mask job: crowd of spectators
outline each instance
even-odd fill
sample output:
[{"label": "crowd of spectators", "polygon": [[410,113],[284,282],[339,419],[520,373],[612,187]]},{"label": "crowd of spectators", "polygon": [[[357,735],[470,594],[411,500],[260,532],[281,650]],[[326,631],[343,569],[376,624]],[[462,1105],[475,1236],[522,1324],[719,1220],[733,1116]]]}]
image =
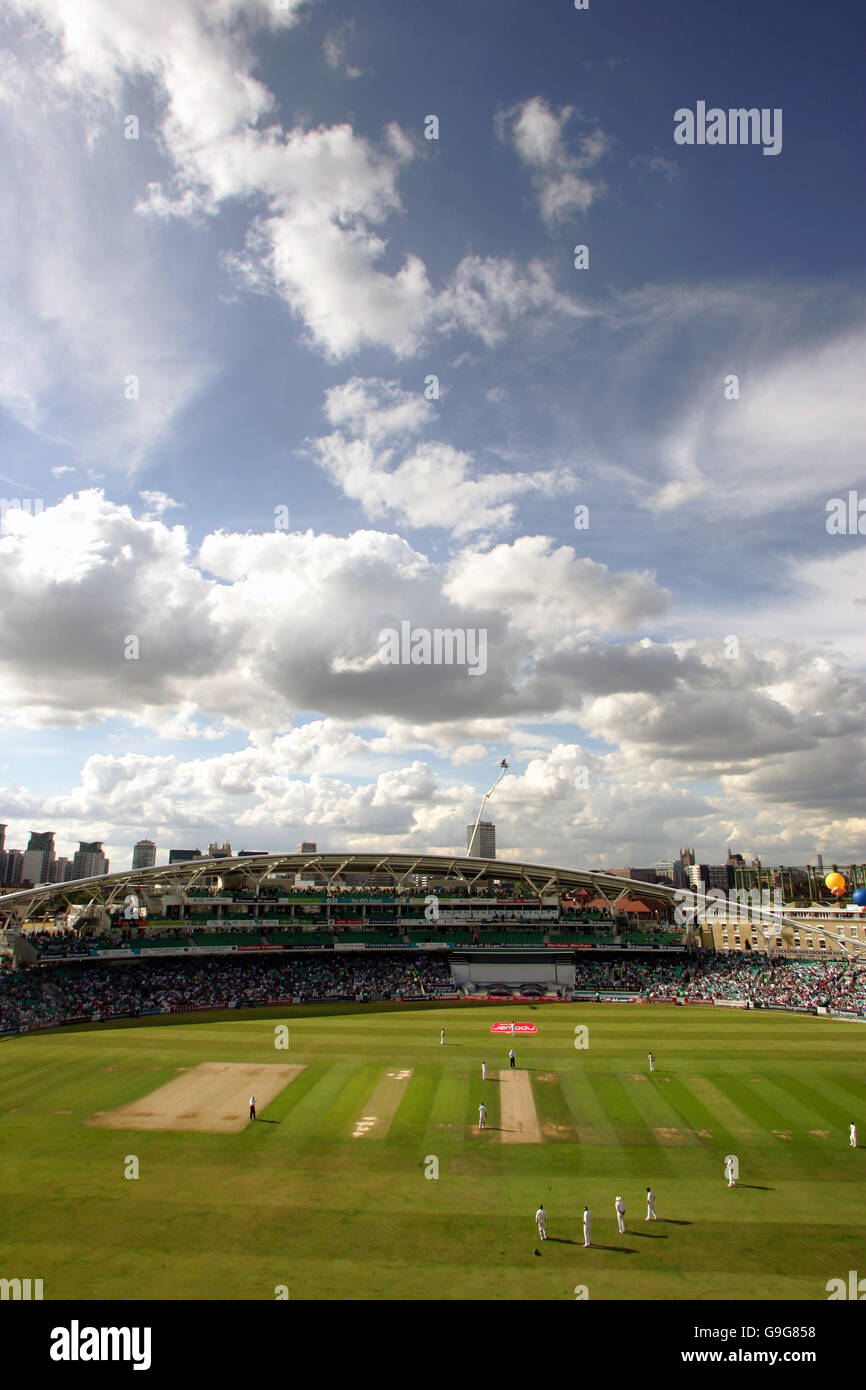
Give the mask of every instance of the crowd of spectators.
[{"label": "crowd of spectators", "polygon": [[648,963],[626,958],[613,960],[578,960],[575,966],[575,986],[576,990],[611,991],[643,993],[658,987],[674,987],[684,967],[682,962],[665,959]]},{"label": "crowd of spectators", "polygon": [[72,1018],[107,1018],[143,1012],[173,1012],[178,1010],[256,1006],[270,1001],[369,1000],[380,998],[426,998],[455,989],[448,965],[436,957],[391,957],[384,953],[375,957],[327,956],[280,957],[278,961],[208,957],[141,962],[137,965],[86,963],[77,966],[37,967],[0,971],[0,1031],[20,1031]]},{"label": "crowd of spectators", "polygon": [[866,1015],[866,965],[851,961],[778,959],[737,954],[690,957],[685,961],[664,960],[648,963],[633,961],[579,961],[575,968],[575,989],[600,992],[621,991],[638,993],[650,1001],[681,1000],[688,1002],[743,1001],[754,1007],[782,1007],[807,1010],[819,1007]]},{"label": "crowd of spectators", "polygon": [[[138,963],[86,961],[0,970],[0,1032],[23,1031],[73,1018],[102,1019],[145,1012],[254,1006],[273,1001],[373,1000],[379,998],[421,999],[455,991],[447,958],[423,953],[383,953],[287,954],[275,958],[210,956],[142,960]],[[754,956],[709,954],[651,961],[582,959],[575,963],[575,990],[599,993],[623,992],[654,1001],[672,1000],[687,1003],[741,1001],[759,1009],[767,1006],[806,1010],[820,1007],[866,1016],[866,964],[847,961],[774,959]]]}]

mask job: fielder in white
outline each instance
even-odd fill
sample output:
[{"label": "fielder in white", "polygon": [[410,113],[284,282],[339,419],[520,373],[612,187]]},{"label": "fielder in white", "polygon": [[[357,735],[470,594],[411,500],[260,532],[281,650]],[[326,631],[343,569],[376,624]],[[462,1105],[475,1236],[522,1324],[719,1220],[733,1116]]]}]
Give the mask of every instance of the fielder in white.
[{"label": "fielder in white", "polygon": [[655,1060],[654,1055],[651,1051],[648,1055],[650,1072],[654,1072],[654,1068]]},{"label": "fielder in white", "polygon": [[482,1063],[482,1080],[486,1082],[488,1075],[488,1070],[487,1066],[486,1061]]},{"label": "fielder in white", "polygon": [[655,1202],[654,1194],[651,1189],[652,1188],[647,1187],[647,1210],[646,1221],[654,1220],[658,1220],[655,1210],[654,1202]]},{"label": "fielder in white", "polygon": [[621,1196],[617,1196],[615,1200],[615,1208],[617,1216],[618,1226],[619,1233],[625,1233],[625,1214],[626,1210],[624,1202]]},{"label": "fielder in white", "polygon": [[725,1174],[728,1179],[728,1186],[732,1187],[736,1185],[735,1172],[735,1165],[732,1157],[728,1157],[725,1162]]},{"label": "fielder in white", "polygon": [[479,1129],[487,1127],[487,1114],[486,1107],[482,1102],[479,1106]]},{"label": "fielder in white", "polygon": [[443,1027],[440,1034],[440,1045],[444,1045],[445,1039],[445,1031]]},{"label": "fielder in white", "polygon": [[583,1217],[584,1241],[584,1247],[589,1248],[591,1244],[591,1214],[588,1208],[585,1206]]},{"label": "fielder in white", "polygon": [[538,1229],[539,1236],[541,1240],[547,1240],[547,1216],[542,1204],[540,1205],[536,1213],[535,1218]]},{"label": "fielder in white", "polygon": [[857,1132],[855,1123],[851,1122],[849,1128],[849,1143],[852,1148],[857,1148]]}]

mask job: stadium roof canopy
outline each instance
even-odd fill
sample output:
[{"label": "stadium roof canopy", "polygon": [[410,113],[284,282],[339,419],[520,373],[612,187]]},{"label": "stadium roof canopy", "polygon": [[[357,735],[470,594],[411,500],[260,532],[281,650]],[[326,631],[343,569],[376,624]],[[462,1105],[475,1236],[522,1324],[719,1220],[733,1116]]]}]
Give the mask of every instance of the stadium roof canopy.
[{"label": "stadium roof canopy", "polygon": [[0,895],[0,918],[11,920],[51,919],[75,908],[117,909],[129,894],[140,891],[145,895],[181,894],[217,881],[227,892],[256,889],[271,876],[316,875],[329,888],[349,887],[347,875],[387,876],[394,891],[419,892],[414,876],[424,876],[430,887],[447,883],[476,889],[494,885],[495,880],[525,898],[585,889],[611,905],[638,893],[643,901],[673,903],[675,888],[669,884],[648,884],[601,871],[567,869],[514,861],[408,853],[364,854],[336,852],[309,854],[265,854],[257,856],[203,858],[46,885]]}]

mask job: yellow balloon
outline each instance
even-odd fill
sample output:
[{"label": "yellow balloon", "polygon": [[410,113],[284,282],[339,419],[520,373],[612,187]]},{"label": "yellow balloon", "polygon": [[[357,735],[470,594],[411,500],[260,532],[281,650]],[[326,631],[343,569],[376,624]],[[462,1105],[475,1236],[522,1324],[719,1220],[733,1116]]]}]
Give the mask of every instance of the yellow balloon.
[{"label": "yellow balloon", "polygon": [[831,891],[835,889],[840,889],[844,891],[845,887],[845,880],[843,875],[837,872],[831,872],[825,876],[825,884]]}]

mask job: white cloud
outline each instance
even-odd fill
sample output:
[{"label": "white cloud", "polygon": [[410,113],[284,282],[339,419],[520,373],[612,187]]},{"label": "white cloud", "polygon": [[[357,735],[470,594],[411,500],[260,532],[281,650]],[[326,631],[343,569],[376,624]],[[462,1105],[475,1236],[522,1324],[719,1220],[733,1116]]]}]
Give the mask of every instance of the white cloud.
[{"label": "white cloud", "polygon": [[397,382],[374,378],[353,377],[345,383],[329,389],[325,396],[325,409],[328,420],[333,425],[378,446],[389,439],[413,435],[435,420],[436,413],[431,403],[420,394],[402,389]]},{"label": "white cloud", "polygon": [[323,42],[323,51],[327,65],[332,70],[349,79],[355,79],[364,75],[363,69],[348,62],[348,53],[350,42],[354,39],[355,29],[354,20],[349,20],[327,33]]},{"label": "white cloud", "polygon": [[436,418],[432,406],[418,394],[402,390],[396,382],[354,378],[343,386],[334,388],[326,394],[326,412],[330,421],[346,428],[313,440],[313,448],[320,466],[345,495],[361,503],[366,515],[374,519],[390,514],[409,528],[442,527],[457,537],[495,534],[514,524],[516,497],[532,492],[553,495],[574,486],[574,478],[565,470],[477,474],[472,455],[438,440],[408,445],[408,440]]},{"label": "white cloud", "polygon": [[[4,197],[0,205],[0,236],[5,248],[0,274],[0,403],[25,427],[121,469],[133,468],[169,429],[174,419],[209,377],[212,367],[200,325],[189,319],[155,267],[156,253],[151,232],[132,211],[136,175],[131,143],[121,139],[121,117],[98,82],[93,92],[79,90],[53,48],[35,38],[39,30],[25,28],[5,55],[0,74],[0,135],[4,149]],[[133,375],[139,382],[134,400],[126,390]],[[67,8],[70,25],[86,19]]]},{"label": "white cloud", "polygon": [[[711,493],[714,512],[732,513],[747,503],[751,513],[771,513],[810,500],[823,529],[824,505],[832,490],[853,485],[863,477],[862,446],[866,433],[866,403],[861,385],[866,374],[866,332],[843,333],[819,346],[801,346],[759,362],[751,353],[730,363],[730,373],[718,373],[705,384],[703,405],[682,418],[663,450],[668,460],[669,480],[646,500],[650,510],[665,511]],[[739,398],[727,400],[723,392],[724,375],[738,375]]]},{"label": "white cloud", "polygon": [[[199,727],[218,738],[232,724],[251,729],[287,727],[294,709],[317,710],[332,718],[388,717],[421,725],[476,717],[478,699],[463,667],[388,667],[377,660],[380,632],[408,620],[417,627],[484,627],[489,643],[484,698],[489,721],[522,712],[550,713],[568,703],[579,655],[563,651],[556,624],[597,631],[639,620],[666,601],[649,576],[618,576],[540,538],[525,538],[484,555],[467,551],[447,569],[432,563],[398,536],[361,530],[346,538],[298,533],[209,534],[194,556],[184,528],[149,515],[139,519],[91,489],[33,516],[9,512],[10,533],[0,540],[0,605],[7,616],[0,659],[0,692],[9,718],[31,725],[78,724],[124,713],[136,722],[188,740]],[[598,654],[592,665],[615,689],[617,678],[632,684],[654,665],[639,654],[618,666]],[[463,731],[456,743],[478,741]],[[534,653],[542,664],[533,675]]]},{"label": "white cloud", "polygon": [[636,626],[664,612],[671,595],[657,585],[652,574],[612,573],[605,564],[577,556],[570,546],[555,546],[548,536],[521,536],[510,544],[501,544],[486,553],[466,551],[451,562],[444,591],[457,604],[501,612],[518,629],[531,636],[531,651],[550,653],[577,633],[633,631]]},{"label": "white cloud", "polygon": [[[171,845],[205,845],[209,839],[228,837],[235,848],[291,850],[299,838],[316,838],[320,849],[383,851],[395,848],[447,853],[463,851],[466,825],[474,820],[480,792],[470,783],[446,780],[421,758],[379,772],[368,765],[357,780],[316,770],[302,777],[283,764],[284,740],[181,762],[169,755],[92,755],[83,766],[79,784],[60,796],[37,796],[20,787],[0,789],[9,822],[8,845],[22,843],[32,823],[57,829],[59,853],[68,852],[80,836],[104,839],[115,868],[129,862],[132,843],[144,833],[157,840],[161,862]],[[727,842],[750,854],[760,847],[765,862],[805,862],[817,847],[832,848],[842,861],[856,857],[866,824],[862,818],[818,811],[801,803],[801,785],[795,776],[786,790],[774,774],[762,790],[745,778],[725,780],[723,797],[706,796],[680,784],[649,763],[638,766],[616,753],[597,755],[578,743],[559,742],[508,773],[487,809],[497,825],[498,855],[577,867],[646,865],[681,843],[695,844],[699,858],[718,863]],[[574,782],[580,768],[588,770],[588,787]]]},{"label": "white cloud", "polygon": [[185,505],[174,500],[162,491],[144,490],[138,494],[146,504],[148,517],[157,517],[163,515],[167,510],[182,509]]},{"label": "white cloud", "polygon": [[[35,12],[54,42],[39,76],[81,109],[96,139],[109,109],[116,124],[126,82],[145,79],[161,112],[161,142],[173,169],[169,182],[152,181],[137,207],[163,220],[171,215],[193,219],[216,215],[227,201],[265,204],[249,225],[243,249],[225,258],[227,266],[245,286],[277,294],[304,321],[310,342],[332,359],[344,358],[366,344],[384,346],[400,358],[412,355],[436,332],[468,331],[493,346],[523,317],[554,312],[576,316],[583,311],[554,289],[546,268],[535,262],[524,271],[508,259],[466,257],[437,293],[421,258],[409,250],[394,271],[381,269],[389,244],[381,230],[387,219],[403,210],[396,184],[404,164],[416,156],[415,143],[392,121],[379,147],[344,123],[327,128],[285,130],[274,118],[274,96],[254,73],[255,63],[246,36],[257,27],[295,24],[305,11],[301,2],[279,10],[263,1],[210,5],[204,0],[158,0],[144,8],[134,0],[83,0],[73,11],[59,10],[48,0],[15,0],[18,13]],[[6,398],[15,401],[22,418],[34,410],[23,362],[6,383]],[[590,138],[582,158],[595,159]]]},{"label": "white cloud", "polygon": [[588,176],[587,171],[593,169],[609,150],[610,140],[597,125],[579,138],[577,153],[569,153],[565,131],[573,117],[583,120],[574,107],[564,106],[556,114],[544,97],[535,96],[496,116],[496,127],[501,140],[510,139],[521,160],[532,172],[542,219],[551,230],[576,213],[586,213],[594,201],[605,192],[605,184]]}]

